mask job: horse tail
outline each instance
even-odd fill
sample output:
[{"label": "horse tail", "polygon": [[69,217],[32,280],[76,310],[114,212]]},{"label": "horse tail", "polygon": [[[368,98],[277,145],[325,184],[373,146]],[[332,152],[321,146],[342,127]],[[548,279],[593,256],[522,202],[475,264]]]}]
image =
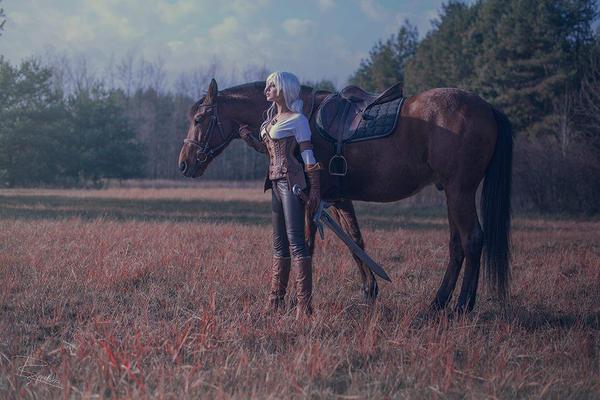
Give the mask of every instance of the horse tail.
[{"label": "horse tail", "polygon": [[483,261],[488,285],[496,290],[501,301],[506,301],[508,297],[510,278],[510,239],[511,217],[511,189],[512,171],[513,133],[510,121],[506,115],[497,109],[493,109],[494,114],[497,125],[497,140],[491,161],[487,168],[480,203],[484,234]]}]

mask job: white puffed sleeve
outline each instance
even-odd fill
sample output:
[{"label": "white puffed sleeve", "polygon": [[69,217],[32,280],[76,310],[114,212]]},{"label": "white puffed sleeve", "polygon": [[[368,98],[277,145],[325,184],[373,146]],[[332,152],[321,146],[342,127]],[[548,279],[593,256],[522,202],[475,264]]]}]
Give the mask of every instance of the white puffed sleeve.
[{"label": "white puffed sleeve", "polygon": [[295,129],[295,133],[296,141],[299,143],[311,140],[311,133],[309,123],[306,117],[302,113],[296,120]]},{"label": "white puffed sleeve", "polygon": [[[296,140],[299,144],[305,142],[311,142],[311,132],[309,123],[306,117],[302,114],[296,119],[295,136]],[[306,149],[301,152],[301,156],[303,160],[304,164],[314,164],[317,162],[314,156],[312,149]]]}]

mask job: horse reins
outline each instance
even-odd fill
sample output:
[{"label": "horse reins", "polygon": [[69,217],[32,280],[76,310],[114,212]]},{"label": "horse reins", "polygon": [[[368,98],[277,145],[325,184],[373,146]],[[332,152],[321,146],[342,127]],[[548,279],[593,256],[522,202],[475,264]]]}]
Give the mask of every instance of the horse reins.
[{"label": "horse reins", "polygon": [[[208,129],[205,135],[203,135],[203,141],[185,138],[183,142],[189,144],[197,148],[195,164],[190,172],[189,176],[194,176],[202,164],[210,162],[218,151],[227,146],[230,141],[231,137],[225,137],[225,136],[221,122],[218,116],[218,111],[217,104],[210,105],[202,105],[199,107],[203,107],[214,110],[210,118],[211,118]],[[224,142],[220,145],[212,149],[209,148],[209,143],[214,130],[214,125],[216,125]],[[201,121],[201,119],[195,116],[194,123],[196,128]],[[197,127],[198,135],[200,137],[200,129]]]},{"label": "horse reins", "polygon": [[[222,125],[218,115],[218,111],[217,104],[212,104],[208,105],[201,105],[198,107],[204,107],[208,109],[215,109],[211,115],[211,120],[206,135],[203,136],[203,141],[185,138],[184,142],[197,148],[195,164],[188,175],[193,177],[201,166],[205,163],[209,163],[214,157],[216,152],[227,146],[233,137],[233,132],[230,136],[226,137],[225,136]],[[224,141],[222,144],[212,149],[209,148],[209,142],[214,130],[215,125],[217,126],[221,137]],[[316,91],[314,88],[311,94],[311,103],[307,118],[309,121],[312,115],[315,103]],[[194,122],[196,126],[202,121],[196,116]],[[198,133],[198,137],[200,134],[200,129],[197,129]]]}]

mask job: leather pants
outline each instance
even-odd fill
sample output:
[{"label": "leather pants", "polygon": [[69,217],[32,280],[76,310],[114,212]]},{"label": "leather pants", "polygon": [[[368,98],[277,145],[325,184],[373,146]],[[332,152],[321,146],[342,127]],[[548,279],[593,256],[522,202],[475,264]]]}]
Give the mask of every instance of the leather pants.
[{"label": "leather pants", "polygon": [[274,256],[279,258],[290,257],[290,249],[291,255],[294,259],[309,257],[310,255],[305,239],[304,232],[305,223],[304,220],[304,205],[298,196],[295,195],[290,189],[286,178],[272,181],[272,215]]}]

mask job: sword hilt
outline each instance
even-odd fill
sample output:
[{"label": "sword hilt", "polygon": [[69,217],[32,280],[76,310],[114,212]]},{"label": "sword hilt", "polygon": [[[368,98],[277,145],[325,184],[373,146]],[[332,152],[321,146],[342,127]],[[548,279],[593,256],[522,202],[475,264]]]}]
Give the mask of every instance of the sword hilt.
[{"label": "sword hilt", "polygon": [[309,201],[308,200],[308,198],[306,195],[302,190],[298,184],[295,184],[292,189],[292,192],[302,200],[305,202]]},{"label": "sword hilt", "polygon": [[[322,240],[323,238],[323,225],[327,225],[350,249],[362,262],[368,266],[371,271],[386,280],[391,282],[391,280],[383,268],[380,266],[346,233],[343,230],[331,217],[326,210],[331,204],[321,200],[314,216],[313,221],[319,230]],[[293,193],[305,201],[307,197],[302,191],[299,185],[294,185],[292,189]]]},{"label": "sword hilt", "polygon": [[[313,216],[313,221],[316,225],[318,229],[321,239],[324,240],[324,235],[323,224],[321,220],[322,214],[324,209],[329,208],[330,204],[321,200],[318,207]],[[308,201],[308,197],[306,195],[302,190],[298,184],[295,184],[292,189],[292,192],[296,195],[302,200],[306,203]]]}]

